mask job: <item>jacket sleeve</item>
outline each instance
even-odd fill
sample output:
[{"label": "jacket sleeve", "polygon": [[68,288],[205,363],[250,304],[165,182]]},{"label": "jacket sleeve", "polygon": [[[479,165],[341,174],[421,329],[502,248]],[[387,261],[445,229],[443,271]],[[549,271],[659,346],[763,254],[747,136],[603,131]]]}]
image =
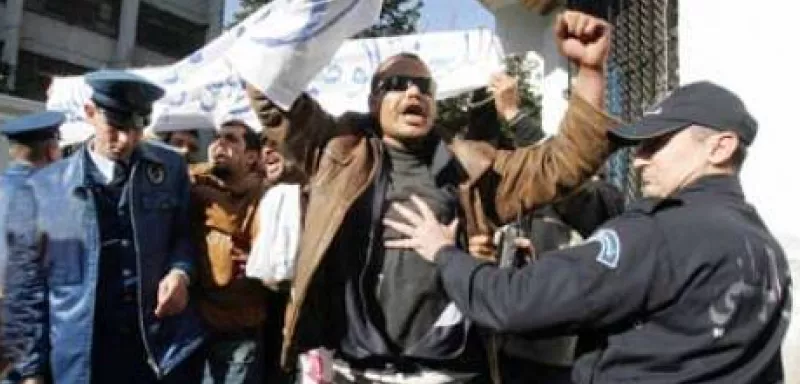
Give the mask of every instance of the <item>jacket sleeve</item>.
[{"label": "jacket sleeve", "polygon": [[521,111],[516,117],[509,122],[514,132],[513,142],[516,147],[520,147],[532,145],[538,142],[544,138],[545,134],[540,124],[539,124],[530,116],[528,111]]},{"label": "jacket sleeve", "polygon": [[289,111],[283,111],[262,92],[249,84],[246,88],[250,103],[258,118],[264,131],[263,135],[271,142],[277,146],[282,153],[295,163],[309,176],[315,173],[322,149],[329,139],[336,135],[339,125],[336,118],[329,114],[311,97],[304,93],[296,100]]},{"label": "jacket sleeve", "polygon": [[3,234],[8,239],[7,292],[3,307],[3,343],[15,365],[15,369],[22,378],[46,374],[49,366],[49,312],[47,270],[43,256],[44,252],[44,236],[38,230],[35,198],[32,187],[22,186],[15,193],[6,218],[7,222],[7,233]]},{"label": "jacket sleeve", "polygon": [[172,227],[174,235],[170,264],[170,269],[178,269],[186,273],[190,281],[194,281],[196,271],[194,262],[196,251],[191,237],[190,214],[190,203],[191,205],[189,176],[186,170],[186,166],[181,159],[176,171],[178,175],[176,185],[178,201],[177,211],[173,219]]},{"label": "jacket sleeve", "polygon": [[436,261],[446,292],[464,314],[481,325],[500,332],[529,332],[550,336],[573,333],[577,331],[602,328],[622,321],[632,314],[656,305],[651,301],[649,292],[664,292],[663,287],[653,288],[668,280],[668,269],[663,267],[666,250],[654,224],[645,219],[619,219],[599,231],[582,245],[544,253],[540,259],[520,269],[501,269],[490,263],[483,263],[454,247],[443,248],[437,255]]},{"label": "jacket sleeve", "polygon": [[623,193],[614,185],[604,180],[592,180],[580,187],[578,191],[554,205],[555,210],[565,223],[579,232],[582,237],[587,237],[604,222],[621,214],[624,210],[625,201]]},{"label": "jacket sleeve", "polygon": [[574,190],[596,172],[611,152],[612,146],[607,136],[607,130],[618,124],[617,120],[597,110],[577,95],[573,94],[558,134],[540,143],[508,151],[498,150],[494,157],[491,175],[481,179],[479,187],[485,200],[493,202],[494,212],[498,223],[507,223],[519,214],[552,202]]}]

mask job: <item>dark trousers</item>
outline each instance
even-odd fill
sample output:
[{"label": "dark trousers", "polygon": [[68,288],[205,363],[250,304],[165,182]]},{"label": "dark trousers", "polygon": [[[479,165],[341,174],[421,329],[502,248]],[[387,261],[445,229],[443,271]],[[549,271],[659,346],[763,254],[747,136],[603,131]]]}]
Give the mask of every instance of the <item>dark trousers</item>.
[{"label": "dark trousers", "polygon": [[264,382],[264,354],[262,330],[258,328],[234,333],[218,333],[212,334],[204,349],[203,384],[260,384]]},{"label": "dark trousers", "polygon": [[108,329],[101,330],[96,328],[93,340],[94,345],[92,349],[92,383],[134,384],[165,383],[173,384],[199,382],[201,369],[198,352],[180,364],[164,377],[158,380],[153,369],[147,362],[147,355],[138,329],[132,326],[119,326],[117,332],[112,332]]},{"label": "dark trousers", "polygon": [[571,367],[565,367],[543,364],[524,359],[513,358],[502,355],[500,362],[501,379],[503,384],[571,384]]}]

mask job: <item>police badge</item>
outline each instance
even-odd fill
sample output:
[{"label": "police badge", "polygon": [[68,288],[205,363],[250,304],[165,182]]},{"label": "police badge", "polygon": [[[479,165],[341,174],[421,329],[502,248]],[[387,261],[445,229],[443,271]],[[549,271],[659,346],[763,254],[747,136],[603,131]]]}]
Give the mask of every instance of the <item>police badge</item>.
[{"label": "police badge", "polygon": [[148,179],[151,183],[155,185],[159,185],[163,183],[165,179],[165,171],[162,165],[156,164],[149,164],[146,169],[146,174]]}]

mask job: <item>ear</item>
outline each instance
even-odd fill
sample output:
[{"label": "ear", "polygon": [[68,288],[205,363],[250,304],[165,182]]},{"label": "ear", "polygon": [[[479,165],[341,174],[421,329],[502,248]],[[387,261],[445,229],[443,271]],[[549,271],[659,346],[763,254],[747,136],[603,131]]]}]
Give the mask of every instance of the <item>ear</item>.
[{"label": "ear", "polygon": [[739,138],[734,132],[724,132],[717,136],[716,140],[713,141],[713,146],[710,151],[709,156],[709,162],[715,165],[724,165],[730,161],[739,144]]}]

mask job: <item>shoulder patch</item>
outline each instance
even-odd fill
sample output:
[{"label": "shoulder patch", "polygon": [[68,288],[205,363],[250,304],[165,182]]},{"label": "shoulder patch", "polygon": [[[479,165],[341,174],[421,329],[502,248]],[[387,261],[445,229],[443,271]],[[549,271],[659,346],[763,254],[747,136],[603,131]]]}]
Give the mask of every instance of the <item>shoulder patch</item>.
[{"label": "shoulder patch", "polygon": [[596,256],[596,260],[607,267],[613,269],[617,267],[619,261],[621,250],[621,246],[618,234],[614,229],[603,228],[594,233],[586,242],[597,242],[600,246],[600,250]]},{"label": "shoulder patch", "polygon": [[146,168],[146,175],[149,182],[154,185],[161,185],[164,181],[166,176],[166,172],[164,168],[161,164],[149,163]]},{"label": "shoulder patch", "polygon": [[648,214],[652,214],[660,210],[671,207],[682,205],[683,201],[679,199],[675,198],[655,199],[657,198],[644,198],[646,199],[641,199],[631,204],[628,210]]}]

